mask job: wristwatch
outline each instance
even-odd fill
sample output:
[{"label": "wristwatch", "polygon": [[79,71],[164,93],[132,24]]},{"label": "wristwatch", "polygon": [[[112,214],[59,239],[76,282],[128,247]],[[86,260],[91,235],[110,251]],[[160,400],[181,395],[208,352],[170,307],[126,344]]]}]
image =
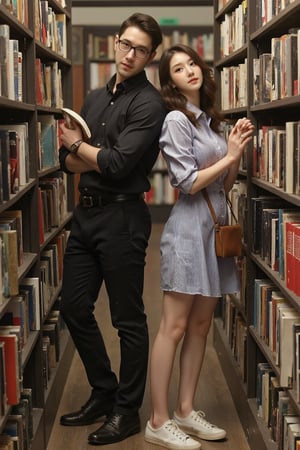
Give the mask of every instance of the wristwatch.
[{"label": "wristwatch", "polygon": [[82,139],[80,140],[78,140],[71,145],[69,149],[69,152],[75,154],[76,154],[79,148],[79,147],[83,141]]}]

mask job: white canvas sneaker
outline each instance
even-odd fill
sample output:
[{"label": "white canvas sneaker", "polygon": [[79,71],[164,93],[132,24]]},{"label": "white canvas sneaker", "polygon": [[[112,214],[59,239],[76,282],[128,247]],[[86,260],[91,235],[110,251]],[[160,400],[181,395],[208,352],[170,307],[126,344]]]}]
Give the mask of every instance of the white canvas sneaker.
[{"label": "white canvas sneaker", "polygon": [[204,412],[200,411],[192,411],[187,417],[183,418],[177,416],[174,411],[174,419],[178,426],[184,431],[189,434],[205,440],[209,440],[212,441],[222,439],[226,437],[226,430],[221,429],[205,420],[205,416]]},{"label": "white canvas sneaker", "polygon": [[169,449],[176,450],[197,450],[201,448],[201,444],[184,433],[178,426],[174,420],[169,420],[160,427],[156,429],[152,427],[148,420],[145,431],[145,440],[150,443],[159,445]]}]

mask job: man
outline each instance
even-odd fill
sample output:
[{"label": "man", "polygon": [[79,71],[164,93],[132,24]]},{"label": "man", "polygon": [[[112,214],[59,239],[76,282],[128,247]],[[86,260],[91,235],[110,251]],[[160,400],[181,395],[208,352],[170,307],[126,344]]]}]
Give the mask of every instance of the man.
[{"label": "man", "polygon": [[[148,360],[148,331],[142,296],[143,291],[145,258],[151,227],[149,210],[143,199],[143,193],[151,188],[147,177],[158,155],[158,140],[165,113],[159,93],[146,78],[144,69],[155,57],[156,49],[162,40],[161,28],[152,17],[141,13],[135,13],[124,21],[115,40],[116,73],[105,87],[89,93],[80,112],[88,124],[92,134],[90,143],[83,142],[79,128],[71,130],[62,125],[60,160],[62,169],[68,173],[81,173],[79,183],[80,201],[74,212],[71,231],[64,259],[64,269],[61,311],[83,363],[92,389],[90,398],[80,410],[61,417],[61,424],[69,426],[86,425],[96,422],[101,416],[107,416],[103,425],[89,436],[89,444],[102,445],[120,441],[140,431],[139,409],[143,400]],[[93,314],[94,306],[103,280],[108,293],[112,324],[119,331],[121,360],[118,380],[112,370],[100,330]]]}]

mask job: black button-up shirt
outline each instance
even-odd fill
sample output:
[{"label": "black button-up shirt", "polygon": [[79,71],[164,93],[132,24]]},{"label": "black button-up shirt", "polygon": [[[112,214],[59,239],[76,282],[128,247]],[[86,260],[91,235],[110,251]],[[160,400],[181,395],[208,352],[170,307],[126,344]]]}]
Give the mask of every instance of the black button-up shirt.
[{"label": "black button-up shirt", "polygon": [[[140,193],[148,191],[150,187],[148,176],[153,166],[159,151],[158,141],[162,125],[166,112],[159,93],[147,79],[144,71],[139,74],[119,84],[115,93],[113,91],[115,75],[105,87],[91,91],[87,96],[82,107],[81,114],[88,124],[92,134],[91,145],[101,148],[96,158],[102,174],[95,171],[89,171],[80,175],[79,190],[83,192],[97,193],[102,191],[114,193]],[[63,147],[60,150],[60,160],[62,169],[68,172],[65,165],[65,159],[68,153],[67,149]]]}]

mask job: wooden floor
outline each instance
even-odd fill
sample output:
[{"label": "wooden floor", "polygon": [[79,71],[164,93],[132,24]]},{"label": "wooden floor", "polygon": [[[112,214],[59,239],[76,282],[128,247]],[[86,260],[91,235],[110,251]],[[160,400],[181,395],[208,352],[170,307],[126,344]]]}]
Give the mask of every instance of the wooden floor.
[{"label": "wooden floor", "polygon": [[[208,420],[227,430],[227,439],[219,442],[202,441],[202,450],[249,450],[241,425],[234,406],[215,351],[212,345],[212,340],[210,335],[203,369],[201,374],[197,396],[196,407],[205,411]],[[91,394],[81,362],[76,352],[61,400],[47,450],[83,450],[96,448],[87,444],[87,436],[97,428],[98,424],[80,427],[64,427],[59,424],[60,415],[79,409]],[[161,293],[159,287],[159,244],[162,226],[154,223],[147,259],[144,298],[148,319],[150,334],[150,345],[154,338],[160,318],[161,304]],[[118,373],[119,349],[117,336],[110,324],[110,319],[107,306],[107,297],[105,290],[100,293],[96,313],[107,344],[114,370]],[[142,432],[119,443],[98,447],[104,450],[161,450],[161,447],[146,443],[143,438],[145,425],[150,413],[150,403],[149,388],[148,383],[140,413],[142,425]],[[177,365],[170,390],[170,413],[174,409],[178,376]]]}]

